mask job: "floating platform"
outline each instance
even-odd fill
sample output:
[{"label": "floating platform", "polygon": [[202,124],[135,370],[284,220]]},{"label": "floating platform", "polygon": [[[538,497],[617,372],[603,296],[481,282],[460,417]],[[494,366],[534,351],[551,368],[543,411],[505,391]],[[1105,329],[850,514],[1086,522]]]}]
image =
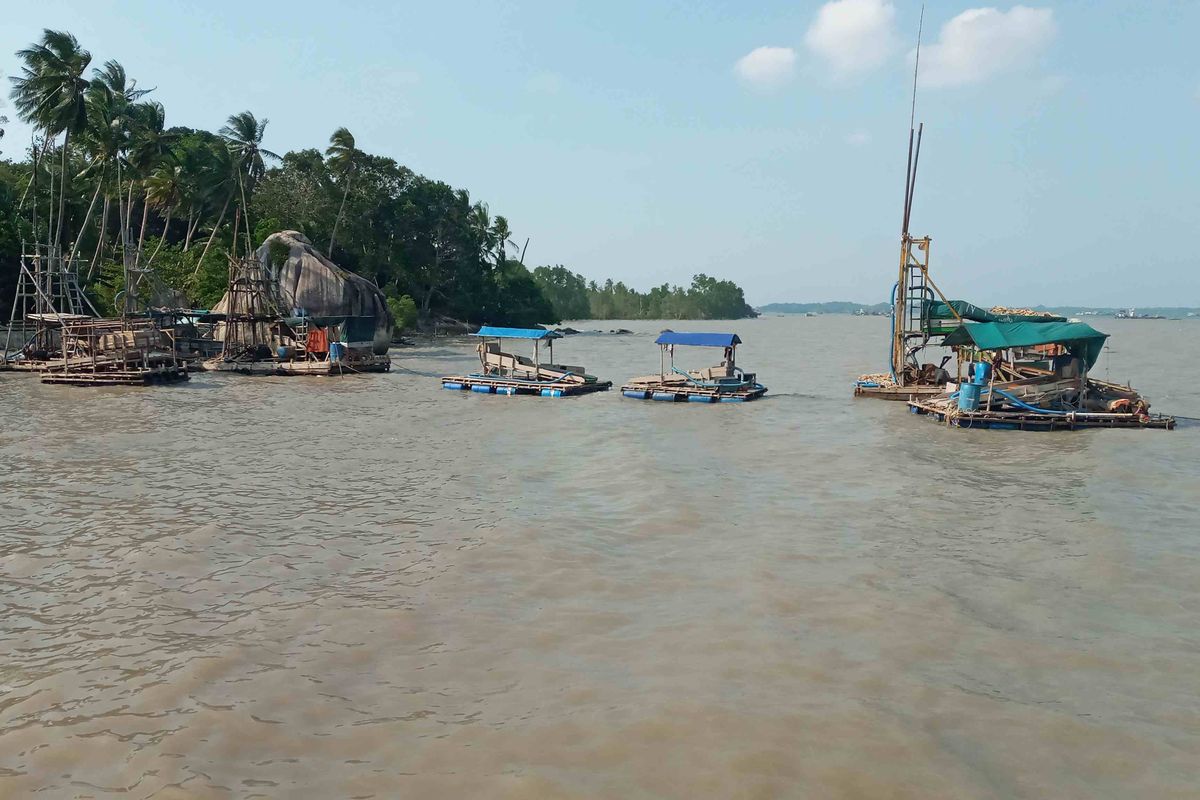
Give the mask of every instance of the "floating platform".
[{"label": "floating platform", "polygon": [[907,401],[915,399],[936,397],[945,393],[945,387],[934,385],[914,385],[910,386],[888,385],[864,381],[860,381],[855,384],[853,395],[857,397],[894,401]]},{"label": "floating platform", "polygon": [[182,363],[145,368],[135,367],[89,370],[73,369],[64,369],[52,364],[41,371],[40,383],[85,386],[144,386],[185,381],[190,379],[188,368]]},{"label": "floating platform", "polygon": [[728,402],[747,402],[758,399],[766,394],[767,387],[757,384],[749,388],[735,389],[722,389],[674,383],[669,385],[665,383],[657,386],[649,386],[642,384],[631,384],[621,387],[622,395],[627,398],[668,402],[690,402],[705,403]]},{"label": "floating platform", "polygon": [[585,382],[525,380],[503,376],[476,374],[462,376],[450,376],[442,378],[442,387],[446,389],[468,391],[477,393],[509,395],[531,395],[547,397],[565,397],[600,391],[606,391],[612,387],[612,381],[597,381]]},{"label": "floating platform", "polygon": [[389,355],[362,355],[356,354],[355,357],[336,361],[299,359],[293,360],[264,359],[256,360],[226,360],[218,357],[201,362],[199,369],[207,371],[228,372],[246,375],[273,376],[324,376],[349,375],[359,373],[377,373],[390,371],[391,362]]},{"label": "floating platform", "polygon": [[989,411],[984,409],[969,411],[959,409],[956,404],[925,400],[912,400],[907,403],[911,413],[931,416],[937,421],[954,427],[967,428],[1013,430],[1078,430],[1096,428],[1142,428],[1172,430],[1176,424],[1175,418],[1166,415],[1122,413],[1084,412],[1041,413],[1028,411]]}]

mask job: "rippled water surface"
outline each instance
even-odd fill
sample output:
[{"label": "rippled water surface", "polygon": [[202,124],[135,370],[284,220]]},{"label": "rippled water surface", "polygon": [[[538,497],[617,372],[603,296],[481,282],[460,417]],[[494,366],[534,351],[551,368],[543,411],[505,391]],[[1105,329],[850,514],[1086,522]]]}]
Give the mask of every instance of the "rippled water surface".
[{"label": "rippled water surface", "polygon": [[[1200,429],[1035,433],[949,430],[890,403],[850,399],[850,379],[882,362],[887,320],[803,316],[673,328],[735,327],[745,340],[739,360],[772,388],[764,402],[715,406],[637,402],[613,392],[563,400],[444,392],[435,377],[472,365],[472,343],[451,339],[393,351],[392,374],[321,379],[197,375],[184,387],[91,390],[41,385],[27,375],[0,374],[0,797],[198,797],[1057,798],[1195,797],[1200,791]],[[1135,383],[1162,410],[1200,418],[1200,321],[1100,321],[1113,338],[1095,373]],[[636,336],[572,336],[555,355],[616,380],[657,370],[656,323],[576,323],[634,328]]]}]

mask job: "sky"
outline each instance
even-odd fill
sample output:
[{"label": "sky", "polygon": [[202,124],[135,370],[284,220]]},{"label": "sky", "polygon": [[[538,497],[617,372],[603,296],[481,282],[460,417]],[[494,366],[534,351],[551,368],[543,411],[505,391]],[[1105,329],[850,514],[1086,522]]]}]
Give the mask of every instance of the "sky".
[{"label": "sky", "polygon": [[[35,40],[46,27],[71,31],[99,64],[115,58],[167,109],[168,124],[217,129],[230,114],[247,109],[269,121],[265,145],[276,152],[326,146],[333,129],[346,125],[362,148],[463,189],[509,219],[516,241],[529,240],[526,265],[562,264],[592,280],[611,278],[643,290],[665,282],[687,284],[697,272],[737,281],[751,302],[884,301],[896,275],[919,2],[847,0],[823,3],[728,0],[464,2],[126,2],[41,0],[7,5],[0,33],[0,75],[17,74],[16,50]],[[1080,2],[985,6],[939,0],[925,4],[916,119],[925,123],[912,223],[913,234],[933,236],[931,270],[943,291],[984,305],[1200,306],[1200,256],[1193,240],[1200,220],[1200,2]],[[0,145],[0,157],[17,157],[29,129],[13,118]]]}]

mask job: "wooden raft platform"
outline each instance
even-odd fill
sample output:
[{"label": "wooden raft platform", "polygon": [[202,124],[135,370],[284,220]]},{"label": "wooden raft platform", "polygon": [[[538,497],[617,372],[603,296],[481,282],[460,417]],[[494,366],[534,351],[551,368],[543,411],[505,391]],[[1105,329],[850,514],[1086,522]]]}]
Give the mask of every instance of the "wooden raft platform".
[{"label": "wooden raft platform", "polygon": [[442,378],[442,387],[446,389],[468,391],[479,393],[509,395],[531,395],[547,397],[565,397],[600,391],[606,391],[612,387],[612,381],[601,381],[585,382],[525,380],[500,376],[490,376],[474,374],[465,376],[450,376]]},{"label": "wooden raft platform", "polygon": [[981,410],[973,412],[959,410],[955,404],[950,406],[924,400],[912,400],[907,403],[911,413],[931,416],[937,421],[956,427],[965,428],[1014,430],[1078,430],[1096,428],[1142,428],[1172,430],[1177,422],[1174,417],[1159,415],[1141,416],[1129,413],[1075,412],[1060,414],[1043,414],[1025,411],[1014,412]]},{"label": "wooden raft platform", "polygon": [[924,385],[904,386],[893,385],[889,386],[879,385],[868,385],[856,382],[853,393],[855,397],[862,397],[892,401],[907,401],[911,399],[934,397],[945,393],[945,386],[928,386]]},{"label": "wooden raft platform", "polygon": [[228,360],[217,358],[202,361],[197,369],[204,371],[229,372],[246,375],[273,376],[323,376],[350,375],[358,373],[377,373],[390,371],[390,357],[386,355],[374,355],[367,357],[361,356],[352,360],[333,361],[325,360],[301,360],[283,361],[271,359],[253,360]]},{"label": "wooden raft platform", "polygon": [[692,402],[705,403],[728,402],[748,402],[762,397],[767,391],[767,387],[761,387],[736,390],[719,390],[715,388],[702,387],[685,384],[672,383],[653,386],[638,384],[630,384],[622,387],[622,395],[627,398],[668,402]]},{"label": "wooden raft platform", "polygon": [[94,371],[61,369],[52,365],[43,370],[40,376],[40,383],[82,386],[144,386],[185,381],[190,379],[186,364],[180,363],[171,365],[146,368],[125,368],[99,369]]}]

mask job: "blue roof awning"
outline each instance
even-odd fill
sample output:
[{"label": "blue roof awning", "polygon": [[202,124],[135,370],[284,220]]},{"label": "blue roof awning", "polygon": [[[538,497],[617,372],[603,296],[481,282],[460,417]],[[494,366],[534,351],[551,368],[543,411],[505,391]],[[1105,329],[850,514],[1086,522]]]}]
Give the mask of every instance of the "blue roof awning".
[{"label": "blue roof awning", "polygon": [[728,333],[698,333],[663,331],[656,340],[657,345],[674,345],[712,347],[730,347],[741,343],[740,339],[736,334]]},{"label": "blue roof awning", "polygon": [[531,339],[540,340],[562,338],[562,335],[554,331],[540,328],[529,329],[482,326],[477,333],[471,335],[482,337]]}]

